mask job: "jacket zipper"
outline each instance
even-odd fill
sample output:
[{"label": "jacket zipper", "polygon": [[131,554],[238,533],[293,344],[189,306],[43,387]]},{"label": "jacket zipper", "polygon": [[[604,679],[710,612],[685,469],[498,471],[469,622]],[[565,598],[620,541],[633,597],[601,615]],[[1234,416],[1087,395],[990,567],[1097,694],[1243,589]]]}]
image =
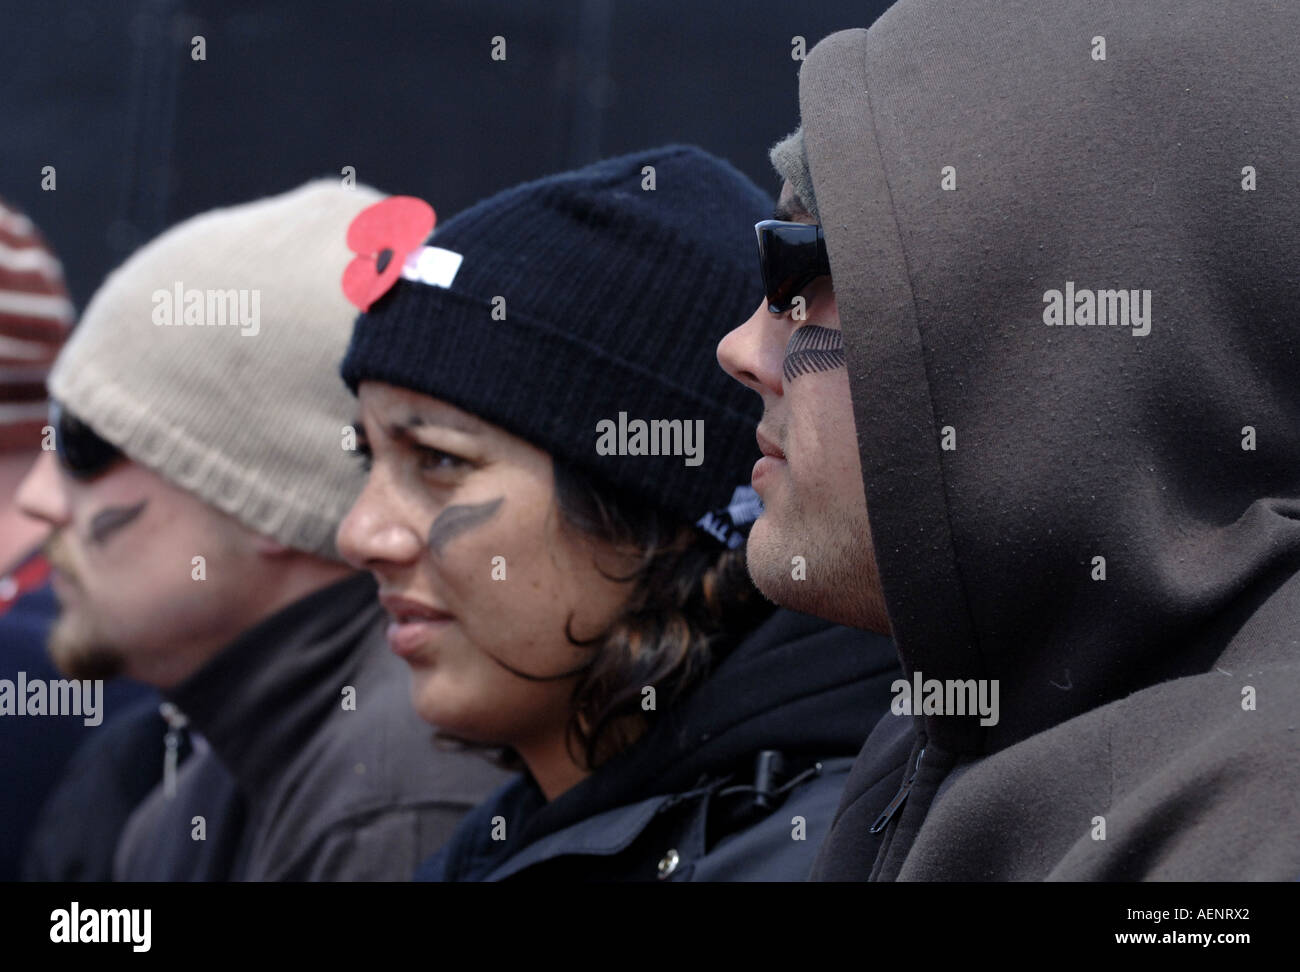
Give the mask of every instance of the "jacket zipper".
[{"label": "jacket zipper", "polygon": [[907,799],[919,769],[925,750],[923,746],[917,756],[914,767],[902,782],[900,788],[870,828],[869,833],[876,834],[885,828]]},{"label": "jacket zipper", "polygon": [[179,754],[183,734],[188,725],[188,719],[173,702],[163,702],[160,706],[160,714],[167,726],[164,742],[165,747],[163,777],[164,793],[168,799],[176,795]]}]

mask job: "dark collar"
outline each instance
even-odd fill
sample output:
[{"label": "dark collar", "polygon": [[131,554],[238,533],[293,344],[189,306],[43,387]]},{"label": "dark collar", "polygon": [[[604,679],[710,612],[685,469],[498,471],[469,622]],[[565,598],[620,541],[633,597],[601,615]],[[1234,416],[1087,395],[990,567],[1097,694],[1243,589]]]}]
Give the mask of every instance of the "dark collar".
[{"label": "dark collar", "polygon": [[270,780],[293,764],[295,755],[321,723],[340,706],[342,689],[358,661],[355,648],[373,629],[382,612],[371,575],[363,573],[346,578],[290,604],[243,633],[191,677],[164,694],[180,707],[250,797],[254,797]]},{"label": "dark collar", "polygon": [[662,710],[643,738],[554,800],[536,808],[523,827],[524,844],[601,812],[667,794],[682,793],[734,771],[753,772],[758,751],[771,749],[787,754],[810,753],[821,757],[854,756],[889,703],[888,685],[898,673],[895,649],[889,639],[786,610],[776,610],[729,652],[688,696]]}]

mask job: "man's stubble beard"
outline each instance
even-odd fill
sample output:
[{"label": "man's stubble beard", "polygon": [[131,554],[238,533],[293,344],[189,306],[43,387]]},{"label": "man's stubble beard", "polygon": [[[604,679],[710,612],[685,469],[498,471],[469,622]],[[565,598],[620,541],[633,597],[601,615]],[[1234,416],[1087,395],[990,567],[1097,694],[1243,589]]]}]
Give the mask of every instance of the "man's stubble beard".
[{"label": "man's stubble beard", "polygon": [[[779,606],[841,624],[888,634],[889,627],[865,516],[844,516],[842,524],[824,512],[812,515],[792,489],[785,520],[808,539],[797,545],[769,520],[766,540],[756,545],[752,532],[747,551],[747,565],[754,584],[766,598]],[[793,576],[795,556],[804,556],[805,579],[799,581]]]},{"label": "man's stubble beard", "polygon": [[110,679],[122,674],[125,667],[125,658],[119,650],[111,645],[91,618],[83,611],[65,609],[61,610],[50,631],[47,648],[50,658],[57,669],[68,678],[83,679]]},{"label": "man's stubble beard", "polygon": [[[125,666],[125,656],[104,632],[91,611],[79,606],[60,603],[59,613],[52,626],[47,641],[47,651],[54,666],[66,677],[80,679],[110,679],[123,673]],[[49,563],[74,587],[84,596],[84,588],[74,571],[71,558],[60,535],[56,534],[47,544],[44,552]]]}]

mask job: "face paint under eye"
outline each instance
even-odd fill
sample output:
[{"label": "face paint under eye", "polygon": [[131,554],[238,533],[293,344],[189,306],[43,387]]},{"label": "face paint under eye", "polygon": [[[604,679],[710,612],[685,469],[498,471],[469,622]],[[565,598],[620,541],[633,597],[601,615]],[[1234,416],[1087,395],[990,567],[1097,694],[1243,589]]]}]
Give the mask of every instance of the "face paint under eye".
[{"label": "face paint under eye", "polygon": [[460,535],[489,521],[497,512],[503,501],[503,496],[493,500],[478,504],[462,504],[448,507],[437,516],[429,529],[428,544],[435,557],[441,558],[446,544]]},{"label": "face paint under eye", "polygon": [[142,500],[137,504],[128,507],[122,506],[108,507],[95,514],[90,520],[89,529],[90,540],[97,544],[103,544],[107,538],[133,521],[141,514],[147,505],[147,500]]},{"label": "face paint under eye", "polygon": [[805,325],[795,330],[788,345],[783,367],[783,379],[790,383],[795,377],[814,372],[825,372],[846,366],[842,331],[815,325]]}]

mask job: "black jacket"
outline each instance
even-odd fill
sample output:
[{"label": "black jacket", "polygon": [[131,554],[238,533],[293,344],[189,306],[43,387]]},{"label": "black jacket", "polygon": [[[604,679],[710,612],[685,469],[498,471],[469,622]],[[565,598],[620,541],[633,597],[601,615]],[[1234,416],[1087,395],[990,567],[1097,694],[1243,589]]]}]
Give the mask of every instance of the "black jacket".
[{"label": "black jacket", "polygon": [[[466,811],[482,800],[506,775],[471,755],[438,751],[432,744],[432,731],[411,709],[407,667],[388,650],[383,634],[385,621],[369,574],[357,574],[303,598],[245,632],[199,671],[165,695],[187,714],[201,738],[178,774],[174,796],[157,787],[130,818],[116,854],[114,877],[126,880],[408,880],[415,865],[445,841]],[[195,816],[205,817],[206,841],[195,840]],[[240,799],[233,800],[223,767],[233,779]]]},{"label": "black jacket", "polygon": [[[113,679],[104,686],[100,725],[86,726],[82,717],[0,719],[0,761],[6,784],[0,787],[0,879],[93,881],[109,879],[113,848],[130,811],[161,775],[161,754],[139,747],[137,740],[157,728],[157,695],[152,689],[127,679]],[[0,584],[14,593],[10,600],[0,593],[0,678],[14,680],[24,671],[28,680],[64,678],[53,666],[46,649],[49,630],[60,610],[46,577],[49,568],[41,554],[32,554]],[[89,804],[97,809],[92,816],[84,812]]]},{"label": "black jacket", "polygon": [[635,745],[549,804],[527,774],[508,784],[464,820],[450,843],[420,869],[420,880],[803,880],[827,828],[854,754],[889,702],[889,686],[898,673],[896,657],[889,640],[787,611],[778,611],[726,656],[708,678],[678,705],[668,709]]},{"label": "black jacket", "polygon": [[111,881],[113,857],[124,827],[139,804],[162,779],[165,724],[159,713],[157,697],[142,693],[100,728],[100,733],[85,740],[65,764],[55,764],[63,772],[41,807],[23,856],[21,878],[27,881]]}]

